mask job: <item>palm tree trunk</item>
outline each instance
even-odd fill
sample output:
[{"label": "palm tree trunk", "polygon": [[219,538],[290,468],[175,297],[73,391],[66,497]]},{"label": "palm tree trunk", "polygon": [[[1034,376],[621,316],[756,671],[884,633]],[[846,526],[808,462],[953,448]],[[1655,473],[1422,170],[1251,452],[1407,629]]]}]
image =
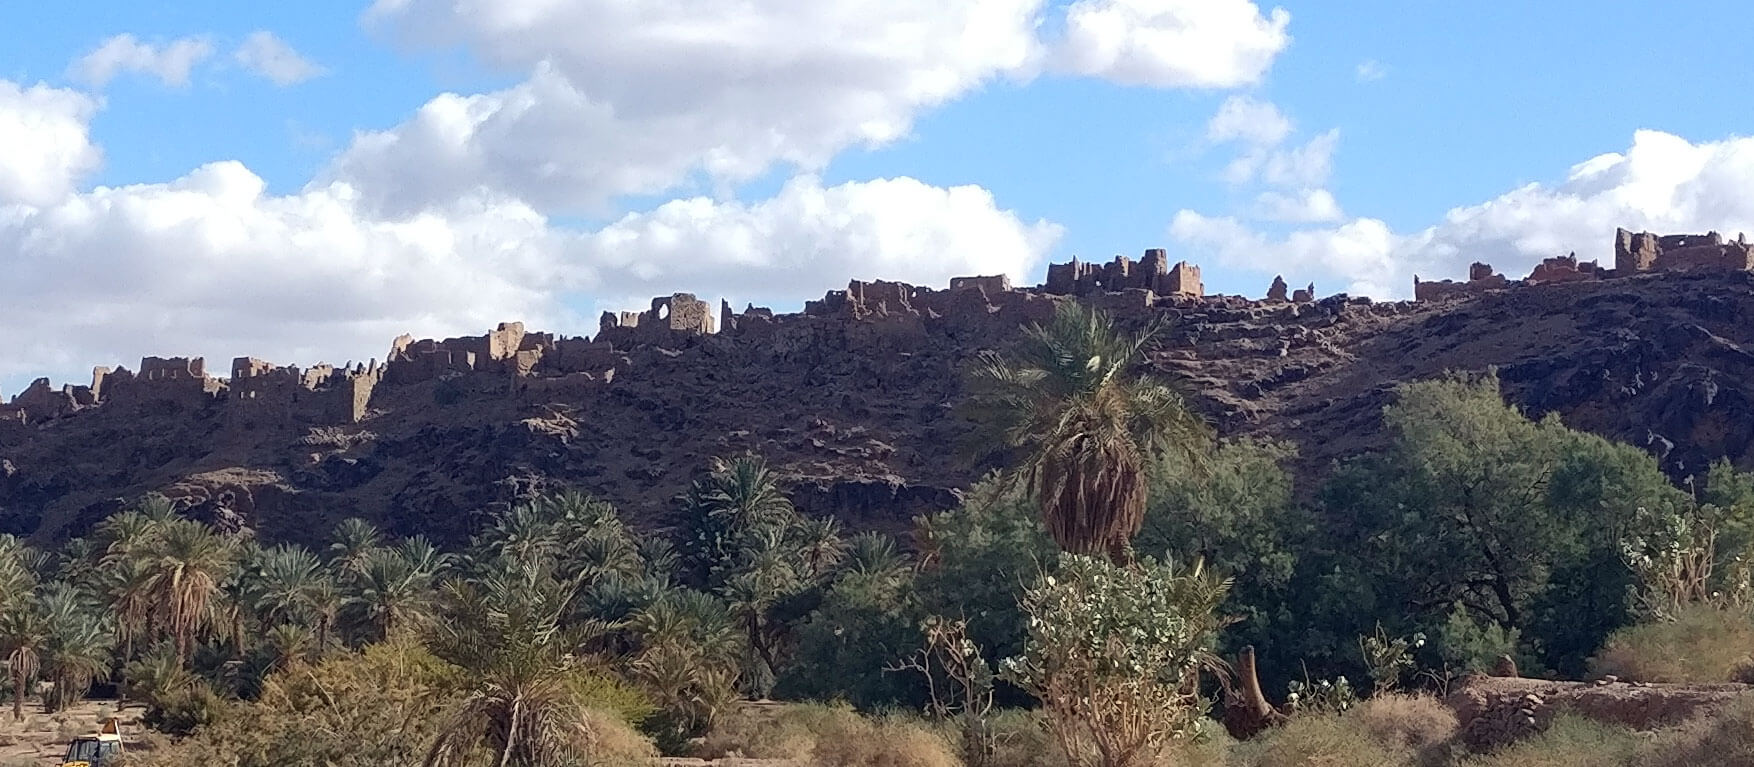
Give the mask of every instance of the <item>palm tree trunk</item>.
[{"label": "palm tree trunk", "polygon": [[14,720],[21,722],[25,719],[22,712],[25,693],[26,680],[23,671],[22,664],[16,656],[13,661],[12,673],[14,686],[13,713]]},{"label": "palm tree trunk", "polygon": [[507,767],[516,742],[521,714],[521,698],[513,698],[511,714],[504,747],[498,763],[499,767]]}]

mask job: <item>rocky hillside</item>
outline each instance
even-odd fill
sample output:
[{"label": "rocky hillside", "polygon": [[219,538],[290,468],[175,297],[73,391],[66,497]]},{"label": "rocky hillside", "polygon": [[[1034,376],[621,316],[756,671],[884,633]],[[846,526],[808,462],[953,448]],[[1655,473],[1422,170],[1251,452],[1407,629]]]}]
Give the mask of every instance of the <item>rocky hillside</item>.
[{"label": "rocky hillside", "polygon": [[[559,339],[509,326],[483,338],[396,344],[383,368],[301,371],[240,359],[229,381],[206,378],[197,364],[165,374],[161,360],[94,388],[37,388],[0,409],[0,531],[54,538],[80,534],[120,504],[147,491],[164,492],[206,517],[278,538],[316,539],[344,516],[367,516],[394,532],[457,541],[488,511],[533,489],[574,484],[613,500],[635,519],[653,523],[713,456],[757,450],[783,470],[801,507],[841,517],[852,527],[900,529],[913,514],[949,507],[981,470],[956,461],[953,445],[967,427],[955,417],[960,367],[975,351],[1005,342],[1022,323],[1045,317],[1059,297],[985,280],[938,292],[890,283],[855,283],[794,315],[725,311],[717,323],[686,295],[664,300],[647,314],[608,318],[597,339]],[[1457,371],[1497,367],[1509,394],[1534,414],[1557,411],[1572,425],[1651,448],[1680,474],[1721,455],[1754,467],[1754,274],[1676,273],[1516,287],[1443,301],[1386,304],[1339,297],[1301,303],[1154,295],[1144,288],[1088,295],[1127,323],[1172,319],[1153,364],[1185,380],[1198,405],[1225,434],[1271,435],[1298,442],[1306,474],[1377,442],[1381,410],[1396,383]]]}]

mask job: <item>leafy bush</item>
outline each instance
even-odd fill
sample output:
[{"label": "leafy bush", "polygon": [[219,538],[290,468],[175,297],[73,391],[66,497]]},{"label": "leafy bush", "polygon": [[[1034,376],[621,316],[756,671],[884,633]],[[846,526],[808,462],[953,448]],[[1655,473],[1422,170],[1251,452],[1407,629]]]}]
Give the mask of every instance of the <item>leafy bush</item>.
[{"label": "leafy bush", "polygon": [[1611,674],[1630,681],[1692,683],[1735,681],[1754,650],[1754,622],[1746,613],[1716,609],[1708,605],[1692,605],[1678,610],[1675,620],[1637,625],[1614,632],[1591,665],[1598,673]]},{"label": "leafy bush", "polygon": [[369,646],[363,652],[338,655],[313,666],[295,665],[270,676],[259,702],[235,705],[222,717],[168,751],[152,754],[145,765],[228,764],[238,767],[267,767],[291,764],[331,764],[340,766],[419,763],[443,719],[440,715],[457,686],[456,671],[413,643]]},{"label": "leafy bush", "polygon": [[1040,699],[1057,742],[1071,763],[1127,767],[1155,757],[1172,740],[1199,733],[1202,706],[1197,694],[1197,674],[1215,661],[1211,652],[1222,620],[1216,614],[1230,583],[1210,577],[1199,565],[1183,570],[1146,560],[1134,566],[1119,566],[1102,559],[1064,554],[1054,575],[1045,575],[1025,593],[1022,605],[1029,618],[1029,637],[1022,656],[1005,660],[1004,676]]}]

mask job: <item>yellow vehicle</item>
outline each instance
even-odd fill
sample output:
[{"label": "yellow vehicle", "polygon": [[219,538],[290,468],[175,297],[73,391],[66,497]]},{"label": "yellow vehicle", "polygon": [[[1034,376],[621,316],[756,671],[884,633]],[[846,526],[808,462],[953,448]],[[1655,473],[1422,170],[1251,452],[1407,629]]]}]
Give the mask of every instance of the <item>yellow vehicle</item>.
[{"label": "yellow vehicle", "polygon": [[118,721],[114,718],[107,719],[97,734],[78,736],[69,744],[68,749],[60,767],[108,767],[119,761],[124,751],[123,742],[120,734]]}]

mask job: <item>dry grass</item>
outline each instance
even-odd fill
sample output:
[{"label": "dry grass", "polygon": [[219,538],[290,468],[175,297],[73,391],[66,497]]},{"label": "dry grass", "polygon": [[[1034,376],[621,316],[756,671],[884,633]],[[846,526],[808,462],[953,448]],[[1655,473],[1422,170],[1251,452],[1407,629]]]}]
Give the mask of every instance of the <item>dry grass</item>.
[{"label": "dry grass", "polygon": [[1424,751],[1441,746],[1451,740],[1457,732],[1458,723],[1454,712],[1434,697],[1427,695],[1404,695],[1396,694],[1375,697],[1364,702],[1346,716],[1374,740],[1391,746],[1420,751]]},{"label": "dry grass", "polygon": [[1612,674],[1628,681],[1683,683],[1727,682],[1735,680],[1748,662],[1754,646],[1754,622],[1746,614],[1700,606],[1684,611],[1676,621],[1637,625],[1615,632],[1592,663],[1593,670],[1603,674]]},{"label": "dry grass", "polygon": [[704,740],[695,755],[708,759],[731,757],[788,760],[815,767],[960,767],[951,742],[920,722],[901,716],[865,717],[847,707],[805,704],[779,707],[744,707],[727,716]]},{"label": "dry grass", "polygon": [[659,753],[651,740],[634,729],[616,714],[589,710],[586,717],[587,725],[592,735],[592,748],[587,761],[588,767],[643,767],[655,763]]},{"label": "dry grass", "polygon": [[1548,730],[1493,754],[1474,757],[1464,762],[1462,767],[1612,767],[1636,765],[1635,754],[1640,742],[1638,735],[1629,730],[1569,715],[1556,716]]},{"label": "dry grass", "polygon": [[1694,765],[1754,765],[1754,696],[1730,706],[1717,716],[1703,718],[1662,734],[1652,743],[1643,749],[1637,763],[1643,767],[1690,767]]},{"label": "dry grass", "polygon": [[1403,767],[1416,764],[1416,753],[1414,748],[1380,739],[1365,727],[1360,718],[1354,715],[1312,714],[1294,716],[1290,722],[1232,749],[1230,763],[1239,767],[1354,767],[1364,765],[1375,767]]}]

